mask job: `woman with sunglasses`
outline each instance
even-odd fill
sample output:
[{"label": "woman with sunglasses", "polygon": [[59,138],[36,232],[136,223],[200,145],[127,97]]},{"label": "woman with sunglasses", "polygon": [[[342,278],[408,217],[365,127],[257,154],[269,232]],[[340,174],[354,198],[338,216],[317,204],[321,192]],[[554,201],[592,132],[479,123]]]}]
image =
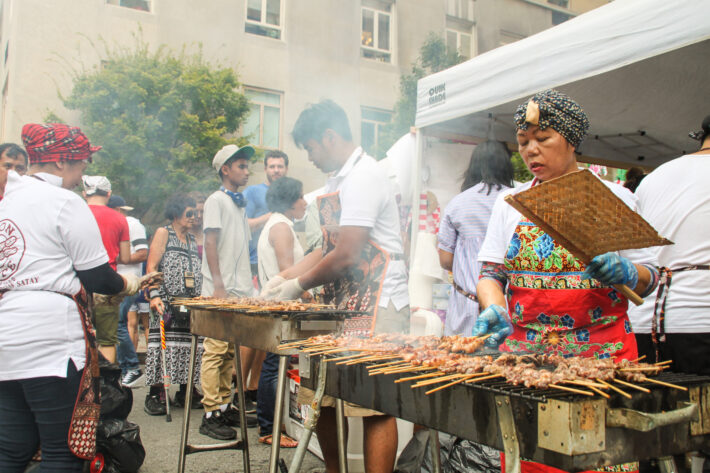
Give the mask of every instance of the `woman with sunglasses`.
[{"label": "woman with sunglasses", "polygon": [[[150,415],[166,415],[166,401],[162,378],[162,360],[160,328],[160,314],[165,321],[166,355],[167,374],[173,384],[180,384],[180,389],[172,403],[177,406],[184,405],[189,363],[191,339],[189,313],[183,306],[175,306],[171,302],[174,297],[194,297],[200,294],[202,281],[201,272],[201,263],[195,238],[189,231],[194,225],[196,209],[195,199],[184,194],[176,194],[168,201],[165,212],[166,218],[172,222],[168,225],[157,229],[150,247],[147,268],[148,273],[159,267],[164,273],[163,284],[149,288],[149,299],[152,312],[146,361],[146,383],[150,388],[145,400],[144,411]],[[198,343],[197,366],[201,366],[202,344]],[[199,396],[195,396],[192,407],[200,408]],[[200,385],[200,373],[198,369],[195,374],[195,384]]]}]

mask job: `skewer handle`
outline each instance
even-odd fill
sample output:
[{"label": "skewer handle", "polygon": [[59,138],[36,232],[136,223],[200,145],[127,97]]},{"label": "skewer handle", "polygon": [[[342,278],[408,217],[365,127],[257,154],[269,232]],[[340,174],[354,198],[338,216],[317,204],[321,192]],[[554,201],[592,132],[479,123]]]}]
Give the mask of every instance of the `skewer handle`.
[{"label": "skewer handle", "polygon": [[628,286],[621,284],[617,284],[613,286],[613,287],[629,299],[633,303],[637,306],[643,305],[644,300],[630,288]]}]

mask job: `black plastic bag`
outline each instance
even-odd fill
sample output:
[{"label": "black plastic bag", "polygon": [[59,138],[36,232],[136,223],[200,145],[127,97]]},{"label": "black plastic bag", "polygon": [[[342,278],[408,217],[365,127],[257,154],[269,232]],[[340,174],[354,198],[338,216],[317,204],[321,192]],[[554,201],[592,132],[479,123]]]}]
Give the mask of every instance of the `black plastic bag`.
[{"label": "black plastic bag", "polygon": [[132,390],[121,385],[121,370],[117,365],[102,360],[100,363],[100,379],[101,405],[100,418],[102,423],[106,419],[126,419],[130,413],[132,408],[133,398]]},{"label": "black plastic bag", "polygon": [[105,462],[104,473],[136,473],[145,460],[145,450],[141,442],[139,426],[126,420],[118,419],[105,419],[100,422],[97,431],[97,451],[104,455]]},{"label": "black plastic bag", "polygon": [[[489,447],[443,433],[439,433],[440,453],[441,468],[443,473],[501,473],[500,452]],[[429,443],[429,430],[423,430],[416,433],[402,452],[397,462],[395,469],[395,473],[433,473],[433,468]]]}]

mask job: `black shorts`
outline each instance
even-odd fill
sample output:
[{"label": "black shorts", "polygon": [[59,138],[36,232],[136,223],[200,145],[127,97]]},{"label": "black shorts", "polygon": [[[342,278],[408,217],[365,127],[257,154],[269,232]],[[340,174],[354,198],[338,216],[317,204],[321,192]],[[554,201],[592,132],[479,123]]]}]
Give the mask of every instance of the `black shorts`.
[{"label": "black shorts", "polygon": [[[670,369],[675,372],[690,373],[700,375],[710,375],[710,333],[676,333],[670,334],[666,333],[666,341],[658,343],[659,361],[673,360]],[[639,356],[646,355],[644,362],[656,362],[656,353],[650,334],[636,334]]]}]

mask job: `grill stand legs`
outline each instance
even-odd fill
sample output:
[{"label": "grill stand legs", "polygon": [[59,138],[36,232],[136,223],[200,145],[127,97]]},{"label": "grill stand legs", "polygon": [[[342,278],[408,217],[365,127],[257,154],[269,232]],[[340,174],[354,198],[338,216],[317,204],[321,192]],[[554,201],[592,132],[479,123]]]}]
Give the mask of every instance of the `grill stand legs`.
[{"label": "grill stand legs", "polygon": [[441,464],[440,447],[438,431],[433,429],[429,429],[429,442],[431,451],[431,455],[433,468],[433,473],[442,473]]},{"label": "grill stand legs", "polygon": [[512,409],[509,396],[501,395],[496,395],[495,397],[498,420],[501,434],[503,438],[504,451],[505,455],[505,473],[521,473],[521,466],[520,451]]},{"label": "grill stand legs", "polygon": [[336,427],[338,450],[339,473],[348,473],[347,452],[347,443],[345,431],[347,419],[345,418],[344,411],[344,401],[341,399],[336,399]]},{"label": "grill stand legs", "polygon": [[679,473],[674,459],[671,455],[666,457],[662,457],[658,459],[658,466],[661,473]]},{"label": "grill stand legs", "polygon": [[[243,448],[245,459],[244,468],[245,472],[249,472],[249,463],[247,442],[244,432],[246,428],[246,423],[244,419],[243,398],[243,390],[240,395],[242,422],[242,433],[244,441],[240,440],[236,440],[231,442],[207,445],[194,445],[188,444],[188,438],[190,415],[194,383],[194,377],[196,361],[197,347],[199,335],[192,335],[188,373],[187,390],[185,396],[185,402],[183,423],[179,448],[178,463],[178,473],[184,473],[185,469],[185,462],[187,454],[209,451],[232,449],[238,450]],[[237,372],[238,385],[241,385],[241,370],[239,362],[239,358],[237,358]],[[236,349],[238,356],[238,345]]]},{"label": "grill stand legs", "polygon": [[299,473],[302,463],[314,429],[317,423],[320,413],[322,399],[324,395],[327,369],[326,363],[320,362],[319,368],[316,392],[313,400],[309,414],[306,419],[304,425],[304,431],[299,440],[298,446],[293,458],[289,469],[289,473]]},{"label": "grill stand legs", "polygon": [[269,466],[269,473],[278,473],[278,465],[279,461],[281,430],[283,409],[287,376],[287,368],[288,356],[279,356],[279,362],[278,375],[274,415],[273,419],[272,442]]}]

